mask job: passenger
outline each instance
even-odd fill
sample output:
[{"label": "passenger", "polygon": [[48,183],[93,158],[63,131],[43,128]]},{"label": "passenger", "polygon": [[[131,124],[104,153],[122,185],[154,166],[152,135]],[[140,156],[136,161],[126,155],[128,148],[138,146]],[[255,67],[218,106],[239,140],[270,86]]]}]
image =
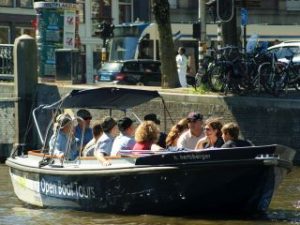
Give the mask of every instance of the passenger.
[{"label": "passenger", "polygon": [[183,118],[185,119],[181,119],[177,124],[173,126],[167,136],[166,141],[166,146],[169,147],[176,147],[177,145],[177,141],[180,135],[184,132],[188,130],[188,122],[187,118]]},{"label": "passenger", "polygon": [[105,166],[107,166],[111,164],[108,160],[106,160],[104,156],[110,156],[114,139],[117,136],[118,130],[116,121],[111,117],[110,118],[109,116],[104,118],[101,124],[104,133],[103,133],[99,139],[96,144],[96,147],[94,151],[94,156]]},{"label": "passenger", "polygon": [[152,121],[143,121],[137,128],[135,134],[135,140],[136,142],[133,148],[133,150],[149,150],[156,151],[164,149],[162,148],[156,144],[159,137],[160,132],[158,126]]},{"label": "passenger", "polygon": [[[157,116],[156,114],[152,113],[145,115],[144,118],[145,121],[153,121],[159,128],[160,124],[160,121]],[[166,140],[167,134],[164,132],[160,132],[159,138],[157,144],[158,145],[163,148],[166,148]]]},{"label": "passenger", "polygon": [[253,143],[249,142],[251,141],[239,139],[239,130],[240,130],[237,124],[235,123],[226,123],[222,128],[222,137],[225,143],[222,146],[222,148],[226,148],[239,147],[253,146]]},{"label": "passenger", "polygon": [[216,148],[220,148],[224,143],[224,142],[222,138],[222,133],[221,131],[222,127],[222,123],[216,118],[209,118],[205,123],[204,131],[205,135],[205,137],[198,141],[198,142],[195,149],[201,149]]},{"label": "passenger", "polygon": [[52,135],[50,139],[49,144],[50,153],[58,157],[63,159],[64,158],[68,160],[75,160],[79,153],[78,143],[73,133],[73,129],[72,118],[67,114],[61,114],[57,117],[55,126],[56,128],[53,135]]},{"label": "passenger", "polygon": [[194,149],[195,149],[197,143],[200,139],[204,137],[203,128],[202,129],[203,123],[203,115],[199,114],[201,113],[191,112],[188,116],[187,118],[188,122],[188,128],[190,128],[179,136],[177,143],[177,147],[181,148]]},{"label": "passenger", "polygon": [[102,130],[101,124],[95,124],[93,127],[93,139],[88,142],[85,146],[82,153],[83,156],[93,156],[94,154],[94,150],[96,146],[96,144],[99,139],[103,133],[103,128]]},{"label": "passenger", "polygon": [[120,133],[115,139],[112,147],[111,156],[115,156],[119,155],[120,150],[132,150],[135,143],[134,137],[135,129],[134,121],[127,117],[124,117],[117,122]]},{"label": "passenger", "polygon": [[90,112],[84,109],[80,109],[77,113],[77,117],[79,117],[77,120],[78,124],[75,128],[75,137],[78,138],[78,139],[81,145],[81,140],[83,137],[82,147],[84,147],[89,141],[93,139],[93,132],[91,128],[90,127],[90,122],[92,118]]}]

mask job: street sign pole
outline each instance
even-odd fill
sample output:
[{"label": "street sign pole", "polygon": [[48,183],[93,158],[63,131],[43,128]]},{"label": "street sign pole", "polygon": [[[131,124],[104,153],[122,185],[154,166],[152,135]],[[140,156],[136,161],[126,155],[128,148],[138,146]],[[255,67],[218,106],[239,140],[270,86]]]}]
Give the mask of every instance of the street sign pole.
[{"label": "street sign pole", "polygon": [[248,21],[248,12],[246,8],[241,8],[241,24],[243,28],[243,49],[245,54],[246,52],[246,45],[247,39],[246,41],[247,33],[247,29],[246,29]]},{"label": "street sign pole", "polygon": [[205,4],[206,0],[199,0],[198,3],[199,7],[198,12],[198,17],[200,24],[200,36],[198,40],[198,53],[199,51],[198,58],[198,72],[203,72],[203,68],[204,56],[205,52],[204,51],[204,47],[206,44],[206,11]]},{"label": "street sign pole", "polygon": [[244,53],[246,53],[246,46],[247,42],[246,44],[247,40],[247,32],[246,25],[244,25],[243,28],[243,45]]}]

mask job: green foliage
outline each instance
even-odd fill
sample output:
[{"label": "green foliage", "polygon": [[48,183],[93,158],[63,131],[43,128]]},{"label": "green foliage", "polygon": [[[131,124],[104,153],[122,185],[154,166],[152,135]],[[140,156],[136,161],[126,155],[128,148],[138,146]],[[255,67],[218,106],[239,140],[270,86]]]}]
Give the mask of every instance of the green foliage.
[{"label": "green foliage", "polygon": [[198,94],[207,94],[211,93],[211,89],[209,87],[207,83],[201,83],[199,87],[197,87],[196,91],[195,88],[189,88],[189,93]]}]

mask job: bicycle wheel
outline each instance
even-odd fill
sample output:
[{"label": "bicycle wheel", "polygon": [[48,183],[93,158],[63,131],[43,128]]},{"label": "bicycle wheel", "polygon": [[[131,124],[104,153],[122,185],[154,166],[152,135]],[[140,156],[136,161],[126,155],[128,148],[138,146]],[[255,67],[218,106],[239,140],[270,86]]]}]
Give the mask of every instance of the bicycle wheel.
[{"label": "bicycle wheel", "polygon": [[274,96],[278,96],[277,97],[285,93],[285,90],[288,85],[288,75],[286,71],[281,71],[279,74],[278,72],[274,78],[274,83],[273,92]]},{"label": "bicycle wheel", "polygon": [[293,88],[297,91],[300,91],[300,79],[299,68],[295,67],[294,67],[287,69],[289,81],[288,84],[288,86]]},{"label": "bicycle wheel", "polygon": [[258,73],[259,81],[260,85],[262,85],[265,91],[270,94],[273,94],[273,82],[274,72],[272,66],[272,64],[268,62],[267,62],[265,63],[264,63],[259,66]]},{"label": "bicycle wheel", "polygon": [[219,92],[220,92],[224,91],[225,83],[224,84],[225,78],[225,74],[223,66],[220,64],[215,64],[211,66],[208,72],[208,79],[209,85],[212,91]]},{"label": "bicycle wheel", "polygon": [[199,88],[202,82],[202,77],[198,72],[195,76],[195,89]]},{"label": "bicycle wheel", "polygon": [[272,64],[267,62],[261,65],[259,70],[260,76],[260,81],[266,92],[275,96],[279,96],[280,94],[284,93],[284,89],[287,87],[288,81],[288,76],[287,72],[283,69],[281,64],[276,62],[273,68]]}]

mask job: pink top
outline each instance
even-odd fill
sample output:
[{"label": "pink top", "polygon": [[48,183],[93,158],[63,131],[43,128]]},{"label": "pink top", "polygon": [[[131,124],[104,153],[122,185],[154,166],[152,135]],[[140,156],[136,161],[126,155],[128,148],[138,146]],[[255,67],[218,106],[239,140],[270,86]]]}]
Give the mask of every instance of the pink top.
[{"label": "pink top", "polygon": [[152,144],[148,142],[136,142],[133,148],[133,150],[150,150],[151,148],[151,146]]}]

